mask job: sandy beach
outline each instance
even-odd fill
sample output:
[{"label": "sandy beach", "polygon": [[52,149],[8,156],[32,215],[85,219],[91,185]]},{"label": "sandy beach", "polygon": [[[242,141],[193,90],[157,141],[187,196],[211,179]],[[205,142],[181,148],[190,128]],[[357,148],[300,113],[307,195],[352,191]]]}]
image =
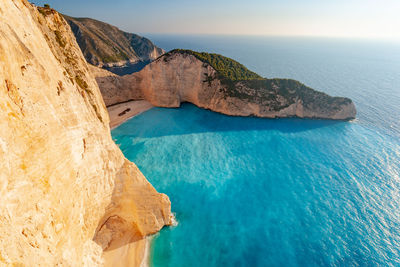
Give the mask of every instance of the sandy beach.
[{"label": "sandy beach", "polygon": [[110,127],[111,129],[115,128],[127,120],[139,114],[152,108],[153,106],[152,104],[147,101],[143,100],[140,100],[136,101],[131,101],[119,104],[114,105],[107,107],[110,119]]},{"label": "sandy beach", "polygon": [[105,251],[103,252],[104,266],[116,267],[118,266],[147,267],[149,266],[150,254],[149,249],[150,251],[150,244],[152,237],[146,237],[142,239],[135,242],[128,243],[118,248],[111,250]]}]

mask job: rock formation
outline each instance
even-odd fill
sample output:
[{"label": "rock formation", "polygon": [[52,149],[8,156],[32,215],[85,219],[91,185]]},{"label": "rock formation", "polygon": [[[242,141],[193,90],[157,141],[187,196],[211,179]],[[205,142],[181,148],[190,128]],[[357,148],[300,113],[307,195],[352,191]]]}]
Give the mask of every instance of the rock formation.
[{"label": "rock formation", "polygon": [[95,77],[98,84],[100,88],[103,99],[107,107],[118,103],[126,102],[132,100],[143,100],[145,95],[139,90],[130,90],[132,83],[129,75],[120,76],[103,69],[89,64],[90,70]]},{"label": "rock formation", "polygon": [[77,44],[69,25],[57,12],[48,8],[37,8],[24,0],[2,0],[0,4],[0,200],[0,265],[53,266],[96,266],[113,260],[110,254],[116,256],[122,265],[125,260],[118,251],[132,246],[137,257],[144,254],[134,249],[137,241],[171,223],[170,202],[166,195],[157,193],[134,164],[128,161],[112,140],[108,124],[109,118],[98,87]]},{"label": "rock formation", "polygon": [[130,65],[143,66],[147,63],[157,58],[165,52],[165,51],[157,47],[148,39],[135,34],[124,32],[114,26],[103,22],[88,18],[75,18],[64,15],[65,19],[68,21],[80,47],[87,61],[92,64],[101,67],[110,67]]},{"label": "rock formation", "polygon": [[139,72],[123,76],[109,75],[105,72],[96,74],[96,79],[102,92],[104,100],[107,106],[123,101],[144,99],[159,107],[179,107],[182,102],[189,102],[201,107],[225,114],[237,116],[253,116],[271,118],[286,117],[312,118],[346,120],[355,118],[356,114],[355,106],[350,99],[341,97],[332,97],[324,93],[316,91],[294,80],[286,79],[265,79],[248,70],[240,63],[216,54],[199,53],[187,50],[173,50],[154,61]]}]

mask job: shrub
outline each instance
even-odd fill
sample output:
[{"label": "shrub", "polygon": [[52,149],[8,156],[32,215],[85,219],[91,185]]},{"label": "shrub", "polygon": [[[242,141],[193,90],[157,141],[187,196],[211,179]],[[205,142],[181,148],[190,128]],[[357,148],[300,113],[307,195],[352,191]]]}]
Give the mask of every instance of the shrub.
[{"label": "shrub", "polygon": [[86,91],[88,90],[88,85],[85,80],[84,80],[79,76],[77,75],[75,78],[75,80],[78,85],[78,86]]},{"label": "shrub", "polygon": [[65,41],[63,40],[61,32],[57,30],[54,31],[56,39],[56,40],[59,45],[64,48],[66,45]]},{"label": "shrub", "polygon": [[263,79],[262,77],[246,68],[245,66],[236,61],[232,59],[218,54],[214,54],[203,52],[197,52],[190,50],[179,49],[175,49],[168,53],[166,56],[174,54],[174,53],[189,54],[194,56],[200,60],[210,65],[224,78],[228,79],[232,81],[248,80],[259,79]]}]

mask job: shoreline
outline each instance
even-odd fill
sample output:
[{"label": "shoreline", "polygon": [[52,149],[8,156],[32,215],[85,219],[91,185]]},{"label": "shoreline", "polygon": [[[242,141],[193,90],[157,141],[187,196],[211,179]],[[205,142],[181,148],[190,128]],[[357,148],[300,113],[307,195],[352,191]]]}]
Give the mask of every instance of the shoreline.
[{"label": "shoreline", "polygon": [[110,120],[110,124],[109,122],[110,128],[111,130],[117,127],[131,118],[140,114],[154,107],[150,102],[143,100],[133,100],[126,102],[112,105],[112,106],[107,107],[107,110],[109,114]]},{"label": "shoreline", "polygon": [[[103,252],[104,266],[122,266],[126,265],[140,267],[150,267],[150,247],[153,236],[147,236],[142,239],[125,245],[112,251]],[[110,120],[110,130],[114,129],[130,119],[154,107],[151,103],[145,100],[133,100],[107,106],[107,109]]]},{"label": "shoreline", "polygon": [[138,240],[134,242],[128,243],[120,247],[107,251],[103,251],[102,257],[104,261],[103,263],[105,267],[127,266],[138,267],[150,267],[150,243],[152,239],[152,236],[147,236],[142,239]]},{"label": "shoreline", "polygon": [[154,235],[145,237],[145,246],[143,255],[141,265],[140,263],[140,267],[149,267],[150,265],[150,256],[151,258],[150,251],[151,243],[153,240],[153,236]]}]

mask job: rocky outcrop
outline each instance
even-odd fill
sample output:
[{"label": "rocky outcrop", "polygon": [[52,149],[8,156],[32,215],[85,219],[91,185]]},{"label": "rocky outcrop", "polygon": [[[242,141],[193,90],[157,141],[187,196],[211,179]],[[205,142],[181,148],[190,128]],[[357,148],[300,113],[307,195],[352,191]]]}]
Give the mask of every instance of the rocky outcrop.
[{"label": "rocky outcrop", "polygon": [[[205,58],[211,54],[182,50],[175,50],[164,55],[145,67],[142,71],[121,77],[108,75],[104,73],[96,77],[102,92],[106,104],[110,105],[128,100],[144,99],[159,107],[179,107],[182,102],[189,102],[201,107],[225,114],[236,116],[253,116],[269,118],[286,117],[312,118],[346,120],[355,118],[356,114],[355,106],[350,99],[341,97],[332,97],[324,93],[316,91],[294,80],[284,79],[264,79],[244,68],[244,66],[232,60],[218,55],[212,55],[219,60],[218,65],[234,66],[237,70],[229,69],[217,70]],[[233,80],[223,75],[230,75],[234,77],[249,77],[250,79],[241,79]]]},{"label": "rocky outcrop", "polygon": [[129,90],[132,86],[132,81],[129,75],[121,76],[115,74],[111,72],[101,68],[89,64],[90,69],[92,73],[95,77],[98,84],[100,88],[106,107],[119,103],[121,103],[133,100],[143,100],[145,95],[139,90]]},{"label": "rocky outcrop", "polygon": [[133,163],[129,162],[112,140],[108,124],[109,118],[98,87],[79,48],[67,22],[54,10],[34,7],[25,0],[0,1],[0,202],[0,265],[53,266],[96,266],[113,259],[106,255],[119,255],[118,261],[123,264],[125,259],[115,251],[133,246],[147,235],[154,233],[171,223],[170,202],[167,196],[156,191]]},{"label": "rocky outcrop", "polygon": [[101,67],[110,67],[130,65],[143,65],[157,58],[165,52],[165,51],[157,47],[148,39],[138,35],[121,31],[121,30],[114,26],[100,21],[88,18],[75,18],[64,15],[65,19],[68,21],[80,47],[87,61],[92,64]]}]

